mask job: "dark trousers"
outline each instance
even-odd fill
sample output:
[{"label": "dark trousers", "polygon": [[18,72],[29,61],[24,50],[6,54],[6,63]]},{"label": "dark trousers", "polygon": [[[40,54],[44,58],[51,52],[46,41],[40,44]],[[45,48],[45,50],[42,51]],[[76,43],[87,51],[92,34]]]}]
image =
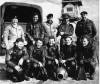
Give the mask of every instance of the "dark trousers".
[{"label": "dark trousers", "polygon": [[69,61],[65,63],[65,66],[64,66],[68,74],[68,76],[74,79],[78,78],[77,77],[76,64],[76,62],[74,61]]},{"label": "dark trousers", "polygon": [[13,79],[13,77],[16,77],[19,81],[24,80],[25,76],[28,76],[29,70],[29,66],[27,62],[25,60],[22,66],[20,66],[22,69],[22,71],[18,72],[19,71],[15,70],[16,69],[8,66],[7,67],[7,75],[9,79]]},{"label": "dark trousers", "polygon": [[46,67],[45,65],[47,72],[47,74],[50,79],[55,79],[56,78],[56,74],[58,66],[57,64],[54,63],[56,62],[49,60],[46,62]]},{"label": "dark trousers", "polygon": [[43,80],[47,80],[48,76],[47,78],[47,72],[44,66],[42,67],[38,66],[40,65],[34,62],[31,62],[30,75],[36,78],[37,79]]}]

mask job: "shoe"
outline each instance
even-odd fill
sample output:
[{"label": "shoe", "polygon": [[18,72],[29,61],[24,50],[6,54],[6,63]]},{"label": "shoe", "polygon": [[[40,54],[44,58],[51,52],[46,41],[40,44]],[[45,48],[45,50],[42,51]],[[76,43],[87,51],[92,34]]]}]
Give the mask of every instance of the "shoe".
[{"label": "shoe", "polygon": [[94,80],[94,77],[92,76],[89,77],[90,80]]},{"label": "shoe", "polygon": [[25,75],[24,78],[27,82],[28,81],[31,79],[29,77]]},{"label": "shoe", "polygon": [[13,82],[20,82],[17,77],[13,76],[12,79]]}]

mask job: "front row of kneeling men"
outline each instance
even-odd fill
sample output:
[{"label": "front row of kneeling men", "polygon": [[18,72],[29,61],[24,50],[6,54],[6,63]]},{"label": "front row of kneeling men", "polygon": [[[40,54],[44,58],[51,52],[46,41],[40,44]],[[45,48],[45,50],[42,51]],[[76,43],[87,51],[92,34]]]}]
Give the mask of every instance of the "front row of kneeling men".
[{"label": "front row of kneeling men", "polygon": [[[89,78],[92,79],[93,79],[94,69],[95,71],[93,64],[94,56],[93,58],[94,52],[93,54],[94,50],[90,42],[90,40],[87,35],[83,37],[81,42],[83,43],[79,46],[73,45],[73,41],[71,36],[67,36],[67,34],[64,39],[65,39],[65,43],[59,51],[59,49],[55,42],[54,36],[49,38],[49,43],[46,45],[43,44],[43,40],[38,38],[39,39],[36,39],[35,45],[32,45],[28,51],[28,53],[26,47],[24,46],[23,39],[19,38],[16,40],[15,45],[13,48],[7,51],[6,62],[7,66],[7,70],[8,76],[11,80],[16,81],[29,80],[29,77],[33,78],[34,76],[37,79],[44,80],[44,81],[48,79],[58,79],[57,75],[58,73],[58,68],[62,67],[62,69],[65,69],[68,76],[69,77],[73,78],[71,79],[78,79],[79,67],[84,66],[85,72],[90,74]],[[63,79],[62,78],[60,75],[59,78]],[[63,77],[63,74],[62,75]]]}]

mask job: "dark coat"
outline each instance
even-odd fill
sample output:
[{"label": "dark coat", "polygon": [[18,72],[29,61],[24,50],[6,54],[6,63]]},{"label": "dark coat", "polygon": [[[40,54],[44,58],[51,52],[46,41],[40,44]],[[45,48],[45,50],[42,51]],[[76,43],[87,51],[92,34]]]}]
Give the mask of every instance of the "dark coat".
[{"label": "dark coat", "polygon": [[58,31],[57,36],[60,35],[60,32],[64,32],[64,34],[73,35],[74,29],[72,24],[68,23],[69,24],[65,23],[63,23],[58,26]]},{"label": "dark coat", "polygon": [[30,59],[33,63],[34,62],[38,64],[40,61],[44,66],[45,64],[45,56],[47,55],[46,52],[46,47],[44,46],[40,47],[42,48],[37,48],[36,45],[35,46],[31,46],[30,49]]},{"label": "dark coat", "polygon": [[82,21],[77,22],[75,33],[78,38],[80,38],[85,35],[89,35],[92,39],[96,34],[96,28],[93,22],[94,21],[92,21],[88,19],[85,20],[87,21],[80,20]]},{"label": "dark coat", "polygon": [[26,28],[26,32],[30,34],[34,39],[37,38],[44,38],[44,28],[42,24],[38,22],[39,23],[31,23],[27,24]]},{"label": "dark coat", "polygon": [[51,46],[47,45],[47,54],[46,58],[50,60],[59,59],[60,55],[59,49],[57,45],[55,45]]},{"label": "dark coat", "polygon": [[75,46],[71,44],[72,45],[65,45],[67,44],[63,45],[61,49],[62,57],[63,60],[73,59],[73,61],[76,57],[76,46]]},{"label": "dark coat", "polygon": [[28,52],[27,54],[27,50],[24,46],[22,49],[18,49],[16,46],[11,49],[7,51],[6,62],[7,66],[14,68],[17,64],[18,65],[19,60],[22,58],[24,59],[24,61],[28,59],[29,57]]},{"label": "dark coat", "polygon": [[83,60],[83,59],[88,61],[89,62],[94,61],[91,59],[95,59],[95,55],[94,57],[95,53],[94,55],[95,48],[90,44],[88,44],[88,45],[84,47],[82,46],[78,46],[77,51],[78,57],[77,55],[78,60]]}]

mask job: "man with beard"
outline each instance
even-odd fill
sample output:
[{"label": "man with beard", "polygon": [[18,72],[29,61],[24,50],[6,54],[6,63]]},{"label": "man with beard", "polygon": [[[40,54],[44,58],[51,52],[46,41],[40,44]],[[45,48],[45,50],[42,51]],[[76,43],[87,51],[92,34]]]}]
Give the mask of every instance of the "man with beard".
[{"label": "man with beard", "polygon": [[35,40],[38,38],[39,38],[43,39],[44,37],[44,29],[42,23],[39,22],[39,15],[35,13],[35,15],[34,13],[32,20],[33,18],[33,22],[29,23],[26,27],[26,34],[28,35],[25,35],[29,37],[27,37],[28,43],[28,45],[27,45],[29,49],[30,45],[35,44]]}]

